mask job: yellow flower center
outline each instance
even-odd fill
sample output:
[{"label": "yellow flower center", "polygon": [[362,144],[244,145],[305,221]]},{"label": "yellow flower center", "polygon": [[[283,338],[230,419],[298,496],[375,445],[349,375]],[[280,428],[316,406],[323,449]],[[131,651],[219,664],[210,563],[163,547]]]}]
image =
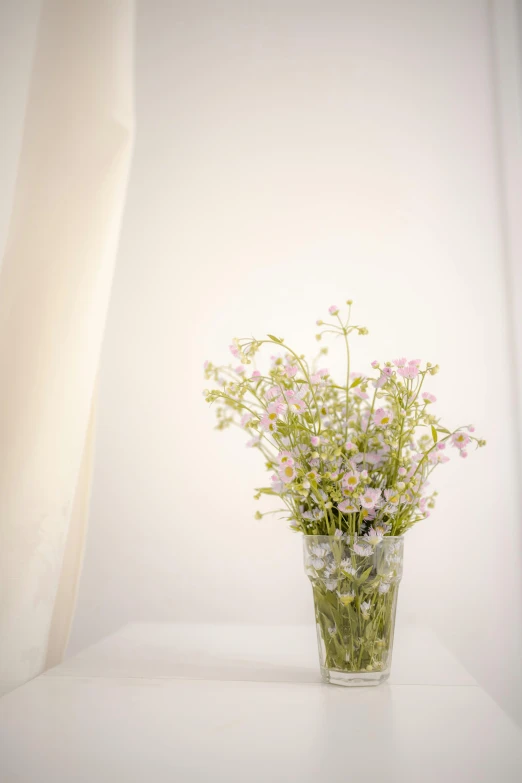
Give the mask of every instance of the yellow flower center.
[{"label": "yellow flower center", "polygon": [[289,466],[285,468],[284,472],[287,477],[292,477],[293,473],[293,468],[290,466]]}]

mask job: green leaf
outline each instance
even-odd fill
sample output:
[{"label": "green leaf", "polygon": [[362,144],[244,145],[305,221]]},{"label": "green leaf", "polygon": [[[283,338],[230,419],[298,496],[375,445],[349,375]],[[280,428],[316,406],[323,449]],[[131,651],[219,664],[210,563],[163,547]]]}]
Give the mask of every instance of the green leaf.
[{"label": "green leaf", "polygon": [[256,492],[269,495],[275,495],[278,493],[276,493],[270,488],[256,488]]},{"label": "green leaf", "polygon": [[353,388],[359,385],[362,381],[362,377],[359,377],[355,379],[350,386],[350,388]]},{"label": "green leaf", "polygon": [[283,343],[284,339],[285,338],[278,338],[270,334],[266,335],[273,341],[280,344]]},{"label": "green leaf", "polygon": [[450,431],[443,427],[438,426],[437,429],[437,431],[445,434],[451,434]]},{"label": "green leaf", "polygon": [[359,579],[357,579],[357,584],[360,585],[364,583],[368,578],[373,568],[373,566],[371,566],[365,570]]},{"label": "green leaf", "polygon": [[438,438],[437,431],[433,425],[432,424],[431,429],[432,435],[434,443],[436,443],[438,442]]},{"label": "green leaf", "polygon": [[364,632],[367,639],[369,639],[373,632],[373,621],[370,621],[367,625]]}]

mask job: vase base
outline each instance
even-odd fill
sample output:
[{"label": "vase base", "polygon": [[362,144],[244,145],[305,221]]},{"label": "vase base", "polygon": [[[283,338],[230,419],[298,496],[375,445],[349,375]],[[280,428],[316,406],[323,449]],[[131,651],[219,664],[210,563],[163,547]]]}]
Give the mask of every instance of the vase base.
[{"label": "vase base", "polygon": [[367,672],[369,671],[351,672],[342,671],[321,667],[321,677],[323,682],[346,687],[375,687],[385,682],[389,678],[390,670]]}]

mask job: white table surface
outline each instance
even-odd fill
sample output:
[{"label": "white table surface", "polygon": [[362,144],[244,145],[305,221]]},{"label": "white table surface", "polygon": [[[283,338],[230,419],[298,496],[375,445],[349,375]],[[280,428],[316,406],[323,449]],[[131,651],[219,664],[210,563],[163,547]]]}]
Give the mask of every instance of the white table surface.
[{"label": "white table surface", "polygon": [[397,630],[392,675],[388,684],[375,688],[348,689],[320,683],[314,628],[132,624],[0,699],[0,783],[191,783],[195,781],[234,783],[340,783],[381,781],[411,783],[519,783],[522,779],[522,733],[433,634],[425,628],[402,627]]}]

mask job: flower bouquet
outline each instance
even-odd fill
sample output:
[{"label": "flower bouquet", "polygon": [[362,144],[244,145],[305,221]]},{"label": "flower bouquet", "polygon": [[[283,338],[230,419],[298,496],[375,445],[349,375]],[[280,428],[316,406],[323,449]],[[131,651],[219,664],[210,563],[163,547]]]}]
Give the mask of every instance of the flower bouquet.
[{"label": "flower bouquet", "polygon": [[[235,339],[230,347],[238,366],[217,366],[205,361],[205,376],[218,387],[204,392],[208,402],[216,403],[217,429],[239,426],[249,434],[248,445],[261,451],[271,476],[270,485],[256,489],[256,500],[263,495],[277,496],[285,507],[268,513],[283,512],[292,529],[304,534],[305,570],[312,583],[322,677],[324,681],[345,685],[377,685],[389,677],[398,589],[402,573],[404,534],[414,525],[429,516],[437,493],[428,489],[428,477],[437,466],[448,461],[449,446],[465,459],[470,445],[483,446],[486,442],[476,437],[472,425],[448,430],[431,411],[436,397],[424,388],[425,379],[438,372],[439,366],[401,358],[383,363],[371,362],[372,373],[350,372],[350,336],[368,334],[366,327],[351,324],[351,300],[344,315],[336,305],[329,308],[330,320],[317,320],[319,341],[326,334],[340,337],[346,349],[346,375],[341,386],[320,363],[328,349],[324,346],[311,364],[277,337]],[[256,358],[266,344],[276,349],[267,370],[257,369]]]}]

